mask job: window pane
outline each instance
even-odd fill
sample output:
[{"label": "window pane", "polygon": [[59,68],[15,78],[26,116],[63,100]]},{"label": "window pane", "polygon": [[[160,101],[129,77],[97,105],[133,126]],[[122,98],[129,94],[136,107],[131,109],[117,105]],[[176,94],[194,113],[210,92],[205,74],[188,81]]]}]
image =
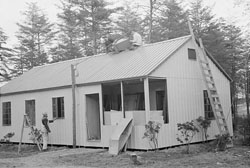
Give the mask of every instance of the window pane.
[{"label": "window pane", "polygon": [[11,102],[3,102],[2,105],[2,125],[7,126],[7,125],[11,125]]},{"label": "window pane", "polygon": [[64,118],[64,98],[62,98],[64,97],[60,98],[61,106],[61,117]]},{"label": "window pane", "polygon": [[192,49],[188,48],[188,58],[191,59],[196,60],[196,53],[195,49]]},{"label": "window pane", "polygon": [[57,118],[57,103],[56,98],[53,98],[52,101],[52,106],[53,114],[53,118]]},{"label": "window pane", "polygon": [[64,99],[63,97],[59,97],[57,98],[53,98],[52,101],[53,114],[53,118],[64,118]]},{"label": "window pane", "polygon": [[205,117],[206,119],[210,119],[210,120],[214,119],[214,114],[212,110],[212,106],[211,106],[207,91],[208,90],[204,90],[203,92],[204,100],[204,107]]},{"label": "window pane", "polygon": [[26,113],[28,116],[30,120],[32,125],[35,125],[35,100],[26,100],[25,103],[25,109]]}]

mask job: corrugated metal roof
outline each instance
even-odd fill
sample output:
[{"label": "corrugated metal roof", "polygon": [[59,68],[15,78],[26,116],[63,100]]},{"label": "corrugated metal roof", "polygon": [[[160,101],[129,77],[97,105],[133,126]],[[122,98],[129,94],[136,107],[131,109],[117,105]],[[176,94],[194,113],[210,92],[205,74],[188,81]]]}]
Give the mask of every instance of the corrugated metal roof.
[{"label": "corrugated metal roof", "polygon": [[182,37],[162,42],[144,45],[134,50],[130,51],[124,51],[118,54],[103,54],[71,60],[36,67],[25,73],[21,76],[11,81],[5,85],[1,89],[1,94],[21,92],[25,91],[45,89],[49,88],[66,86],[71,85],[71,64],[77,64],[78,77],[76,79],[76,84],[86,84],[91,83],[125,79],[147,76],[155,69],[168,57],[175,51],[179,48],[189,40],[191,36]]}]

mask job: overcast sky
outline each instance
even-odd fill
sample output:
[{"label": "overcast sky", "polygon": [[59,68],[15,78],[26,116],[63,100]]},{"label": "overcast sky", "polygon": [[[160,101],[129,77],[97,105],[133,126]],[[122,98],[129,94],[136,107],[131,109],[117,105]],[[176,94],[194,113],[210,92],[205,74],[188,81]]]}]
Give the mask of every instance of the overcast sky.
[{"label": "overcast sky", "polygon": [[[18,29],[16,25],[17,22],[21,22],[23,19],[21,12],[27,9],[26,7],[27,7],[26,3],[29,2],[37,2],[37,3],[42,10],[47,14],[49,18],[52,22],[56,21],[56,15],[58,11],[56,4],[60,4],[60,0],[0,0],[0,27],[4,29],[3,30],[9,37],[8,43],[10,44],[14,44],[16,42],[15,33]],[[214,8],[213,12],[218,16],[226,18],[232,18],[239,15],[241,11],[239,9],[235,9],[233,4],[233,0],[204,0],[206,4],[210,6],[214,6]],[[133,2],[143,3],[148,2],[150,1],[148,0],[133,0]],[[107,0],[109,1],[116,2],[120,2],[123,0]]]}]

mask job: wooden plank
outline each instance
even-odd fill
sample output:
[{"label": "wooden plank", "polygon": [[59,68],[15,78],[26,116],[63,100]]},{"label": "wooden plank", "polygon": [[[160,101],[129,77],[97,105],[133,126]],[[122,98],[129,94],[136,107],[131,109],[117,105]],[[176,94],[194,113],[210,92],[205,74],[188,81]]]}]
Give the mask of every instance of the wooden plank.
[{"label": "wooden plank", "polygon": [[118,125],[117,125],[115,130],[112,135],[110,139],[109,148],[109,153],[113,155],[118,155],[121,150],[123,149],[127,142],[131,134],[133,125],[133,119],[131,118],[125,118],[121,119]]},{"label": "wooden plank", "polygon": [[21,146],[23,137],[24,127],[25,123],[26,119],[25,121],[25,117],[24,115],[23,122],[21,132],[20,142],[19,143],[18,150],[18,154],[19,154],[21,150]]}]

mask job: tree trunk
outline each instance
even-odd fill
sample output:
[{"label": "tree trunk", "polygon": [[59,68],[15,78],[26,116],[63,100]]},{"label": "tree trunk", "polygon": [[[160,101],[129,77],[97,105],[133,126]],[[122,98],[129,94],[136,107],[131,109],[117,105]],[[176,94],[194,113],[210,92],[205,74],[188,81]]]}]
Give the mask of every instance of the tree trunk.
[{"label": "tree trunk", "polygon": [[152,29],[152,25],[153,19],[152,15],[153,17],[153,0],[150,0],[150,17],[149,26],[149,30],[148,43],[151,43]]},{"label": "tree trunk", "polygon": [[248,54],[246,62],[246,78],[245,89],[246,103],[247,113],[247,117],[249,117],[249,97],[248,93],[249,91],[248,87],[249,77],[249,66],[248,68],[249,64],[248,66],[249,58],[249,54]]},{"label": "tree trunk", "polygon": [[97,53],[97,49],[96,34],[95,27],[96,23],[94,22],[96,22],[94,14],[94,5],[92,0],[92,6],[91,10],[92,14],[92,33],[93,47],[93,54],[96,55]]}]

